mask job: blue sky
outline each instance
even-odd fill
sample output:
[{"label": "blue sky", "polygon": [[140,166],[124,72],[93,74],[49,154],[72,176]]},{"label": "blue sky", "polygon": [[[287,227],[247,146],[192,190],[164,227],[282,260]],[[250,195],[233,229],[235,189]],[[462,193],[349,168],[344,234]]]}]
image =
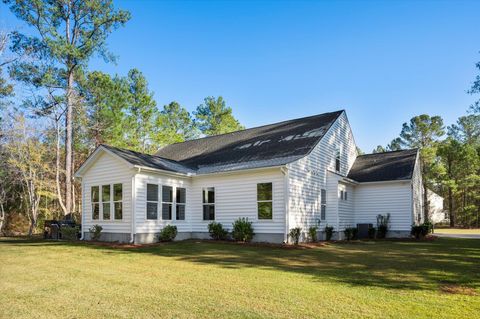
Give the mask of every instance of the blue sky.
[{"label": "blue sky", "polygon": [[[160,106],[175,99],[192,112],[203,101],[204,96],[222,95],[233,109],[236,117],[248,127],[340,109],[346,109],[358,146],[369,153],[377,144],[386,144],[399,133],[402,123],[419,114],[441,115],[447,124],[453,123],[457,117],[463,115],[475,98],[466,93],[476,73],[475,62],[480,61],[480,34],[478,30],[478,16],[480,1],[277,1],[273,2],[242,1],[115,1],[116,7],[130,10],[133,18],[127,25],[110,36],[107,46],[119,57],[116,65],[103,63],[102,59],[93,59],[90,64],[91,68],[124,75],[132,68],[138,68],[145,74]],[[4,4],[0,4],[0,26],[10,29],[20,28],[27,31],[8,11]]]}]

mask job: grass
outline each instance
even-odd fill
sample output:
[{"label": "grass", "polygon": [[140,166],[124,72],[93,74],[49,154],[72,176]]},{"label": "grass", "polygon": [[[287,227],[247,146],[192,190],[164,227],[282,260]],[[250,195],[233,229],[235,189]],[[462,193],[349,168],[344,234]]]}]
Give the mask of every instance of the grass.
[{"label": "grass", "polygon": [[436,228],[435,231],[436,234],[452,234],[471,235],[480,235],[480,229],[471,229],[453,228]]},{"label": "grass", "polygon": [[185,241],[141,248],[115,248],[82,243],[53,242],[6,239],[0,240],[0,318],[7,318],[137,318],[141,317],[188,318],[307,318],[475,318],[480,310],[480,240],[443,238],[433,241],[391,241],[340,243],[306,249],[288,249],[272,247],[256,247],[223,243]]}]

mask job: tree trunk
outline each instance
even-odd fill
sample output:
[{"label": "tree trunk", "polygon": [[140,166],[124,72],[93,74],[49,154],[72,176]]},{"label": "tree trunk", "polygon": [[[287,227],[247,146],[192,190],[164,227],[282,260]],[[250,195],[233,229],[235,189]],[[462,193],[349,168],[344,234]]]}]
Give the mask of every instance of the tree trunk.
[{"label": "tree trunk", "polygon": [[448,190],[449,211],[450,221],[450,227],[455,227],[455,218],[453,208],[453,193],[451,187],[449,187]]},{"label": "tree trunk", "polygon": [[3,203],[0,203],[0,235],[2,234],[4,222],[5,222],[5,213]]},{"label": "tree trunk", "polygon": [[425,182],[423,182],[423,186],[424,194],[423,193],[424,201],[424,222],[429,222],[429,209],[428,194],[427,190],[428,190],[427,186]]},{"label": "tree trunk", "polygon": [[73,149],[72,147],[73,143],[73,86],[74,82],[73,69],[69,68],[66,97],[66,104],[67,109],[66,116],[66,125],[65,148],[66,152],[65,157],[65,202],[66,214],[71,213],[72,207],[72,171]]},{"label": "tree trunk", "polygon": [[67,214],[67,210],[63,202],[61,191],[60,180],[60,128],[59,124],[60,118],[56,118],[55,120],[56,128],[56,176],[56,188],[57,192],[58,202],[65,216]]}]

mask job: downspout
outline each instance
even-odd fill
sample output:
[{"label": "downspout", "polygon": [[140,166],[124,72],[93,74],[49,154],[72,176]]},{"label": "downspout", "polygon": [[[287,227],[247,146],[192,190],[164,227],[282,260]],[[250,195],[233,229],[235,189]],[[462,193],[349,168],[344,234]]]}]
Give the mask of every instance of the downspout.
[{"label": "downspout", "polygon": [[84,240],[84,220],[85,200],[85,186],[82,178],[81,186],[82,192],[82,200],[81,217],[81,227],[80,232],[81,230],[81,235],[80,240]]},{"label": "downspout", "polygon": [[137,172],[133,174],[132,179],[132,192],[131,197],[132,195],[131,204],[131,235],[130,244],[134,244],[135,240],[135,234],[136,230],[135,226],[136,198],[136,187],[135,185],[136,175],[140,173],[141,169],[139,167]]},{"label": "downspout", "polygon": [[289,222],[289,205],[290,201],[289,190],[289,171],[287,166],[283,166],[285,167],[281,167],[281,171],[284,175],[285,180],[284,181],[284,195],[285,215],[285,224],[284,239],[284,243],[288,243]]}]

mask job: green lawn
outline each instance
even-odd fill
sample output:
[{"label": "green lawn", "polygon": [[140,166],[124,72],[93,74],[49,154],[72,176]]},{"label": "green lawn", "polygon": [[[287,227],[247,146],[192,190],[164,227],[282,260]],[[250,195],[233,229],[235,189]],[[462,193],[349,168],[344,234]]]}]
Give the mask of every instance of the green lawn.
[{"label": "green lawn", "polygon": [[480,229],[470,229],[452,228],[437,228],[439,229],[435,229],[435,233],[442,234],[462,234],[468,235],[472,234],[476,235],[480,235]]},{"label": "green lawn", "polygon": [[109,318],[113,317],[134,318],[144,317],[189,318],[310,318],[476,318],[480,312],[480,240],[446,238],[428,242],[375,242],[341,243],[307,249],[290,249],[188,241],[141,248],[124,249],[104,247],[80,243],[50,242],[4,239],[0,241],[0,318]]}]

